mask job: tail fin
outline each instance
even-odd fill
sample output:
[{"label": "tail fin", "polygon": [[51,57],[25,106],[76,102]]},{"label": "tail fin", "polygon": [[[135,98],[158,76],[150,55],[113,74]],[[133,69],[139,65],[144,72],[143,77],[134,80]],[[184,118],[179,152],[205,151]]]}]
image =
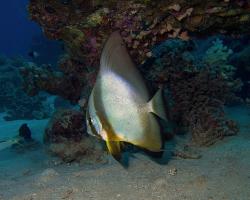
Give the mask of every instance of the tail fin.
[{"label": "tail fin", "polygon": [[166,121],[168,121],[167,118],[165,110],[165,108],[162,95],[162,89],[159,89],[153,97],[148,103],[149,112],[151,112],[155,114]]}]

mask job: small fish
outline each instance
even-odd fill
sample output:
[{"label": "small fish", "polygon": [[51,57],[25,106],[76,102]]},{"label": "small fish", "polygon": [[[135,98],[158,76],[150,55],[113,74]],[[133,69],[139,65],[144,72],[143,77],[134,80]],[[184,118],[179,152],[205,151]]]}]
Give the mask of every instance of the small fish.
[{"label": "small fish", "polygon": [[33,59],[34,59],[38,57],[39,57],[39,53],[35,51],[31,51],[27,54]]},{"label": "small fish", "polygon": [[0,140],[0,151],[4,150],[4,149],[8,148],[14,144],[15,144],[19,142],[19,137],[14,137],[14,138],[2,140]]},{"label": "small fish", "polygon": [[63,5],[67,5],[70,4],[71,0],[61,0],[61,2]]},{"label": "small fish", "polygon": [[89,99],[86,116],[87,126],[87,130],[89,134],[101,138],[106,141],[106,144],[109,151],[114,158],[119,161],[121,160],[121,146],[124,142],[129,143],[153,152],[161,152],[163,144],[161,136],[160,126],[155,115],[156,115],[167,121],[165,112],[161,89],[156,93],[154,97],[150,99],[149,93],[142,77],[130,57],[127,51],[119,32],[114,32],[107,41],[102,52],[100,64],[100,70],[95,84]]}]

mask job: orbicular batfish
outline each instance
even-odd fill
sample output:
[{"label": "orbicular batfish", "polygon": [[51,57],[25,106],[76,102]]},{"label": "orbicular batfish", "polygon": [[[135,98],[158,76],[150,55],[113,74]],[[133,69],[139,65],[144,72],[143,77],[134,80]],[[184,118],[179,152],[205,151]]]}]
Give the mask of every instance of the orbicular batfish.
[{"label": "orbicular batfish", "polygon": [[119,32],[113,32],[106,43],[102,52],[100,64],[100,70],[95,84],[89,99],[87,111],[86,115],[87,119],[87,130],[89,134],[97,136],[105,140],[109,151],[115,159],[120,160],[121,158],[121,143],[126,142],[148,150],[154,152],[160,152],[162,147],[162,140],[159,122],[157,120],[155,114],[164,119],[166,119],[161,89],[158,91],[152,99],[150,99],[149,92],[142,77],[129,55]]}]

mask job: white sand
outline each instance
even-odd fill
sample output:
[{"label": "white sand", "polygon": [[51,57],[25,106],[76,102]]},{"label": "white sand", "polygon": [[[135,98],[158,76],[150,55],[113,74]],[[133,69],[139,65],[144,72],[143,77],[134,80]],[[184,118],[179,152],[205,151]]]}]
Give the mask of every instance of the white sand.
[{"label": "white sand", "polygon": [[[211,147],[200,149],[202,153],[202,158],[197,160],[188,160],[171,158],[166,164],[160,165],[150,159],[149,157],[142,154],[135,154],[135,158],[130,158],[130,164],[127,170],[111,159],[110,163],[100,166],[80,166],[76,164],[68,165],[64,164],[58,165],[58,159],[49,157],[42,149],[36,151],[23,154],[16,154],[7,150],[0,152],[0,199],[31,200],[55,200],[59,199],[84,200],[110,200],[114,199],[127,200],[149,200],[153,199],[176,200],[250,200],[250,112],[249,108],[235,108],[229,110],[229,115],[234,117],[240,124],[241,130],[238,136],[228,137]],[[1,135],[16,135],[12,132],[15,132],[22,121],[0,123],[0,129]],[[35,135],[39,138],[46,123],[46,119],[41,121],[29,121],[28,123]],[[167,147],[171,148],[170,144],[166,143]],[[168,152],[165,153],[167,158]]]}]

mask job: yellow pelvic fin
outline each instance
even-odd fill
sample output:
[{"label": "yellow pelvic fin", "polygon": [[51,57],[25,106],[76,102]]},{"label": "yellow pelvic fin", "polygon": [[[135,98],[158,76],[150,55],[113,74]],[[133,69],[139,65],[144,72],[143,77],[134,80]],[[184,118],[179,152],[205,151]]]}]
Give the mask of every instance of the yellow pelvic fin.
[{"label": "yellow pelvic fin", "polygon": [[167,118],[165,110],[165,108],[162,95],[162,89],[159,89],[153,97],[147,104],[147,106],[149,110],[149,112],[151,112],[155,114],[166,121],[168,121]]},{"label": "yellow pelvic fin", "polygon": [[121,146],[119,141],[113,141],[107,140],[106,143],[108,150],[113,157],[118,161],[122,160],[121,159]]},{"label": "yellow pelvic fin", "polygon": [[108,150],[113,157],[117,160],[121,160],[121,142],[120,144],[121,139],[117,136],[113,128],[109,122],[105,118],[102,113],[97,112],[97,114],[100,120],[103,127],[104,131],[106,135],[106,143]]}]

